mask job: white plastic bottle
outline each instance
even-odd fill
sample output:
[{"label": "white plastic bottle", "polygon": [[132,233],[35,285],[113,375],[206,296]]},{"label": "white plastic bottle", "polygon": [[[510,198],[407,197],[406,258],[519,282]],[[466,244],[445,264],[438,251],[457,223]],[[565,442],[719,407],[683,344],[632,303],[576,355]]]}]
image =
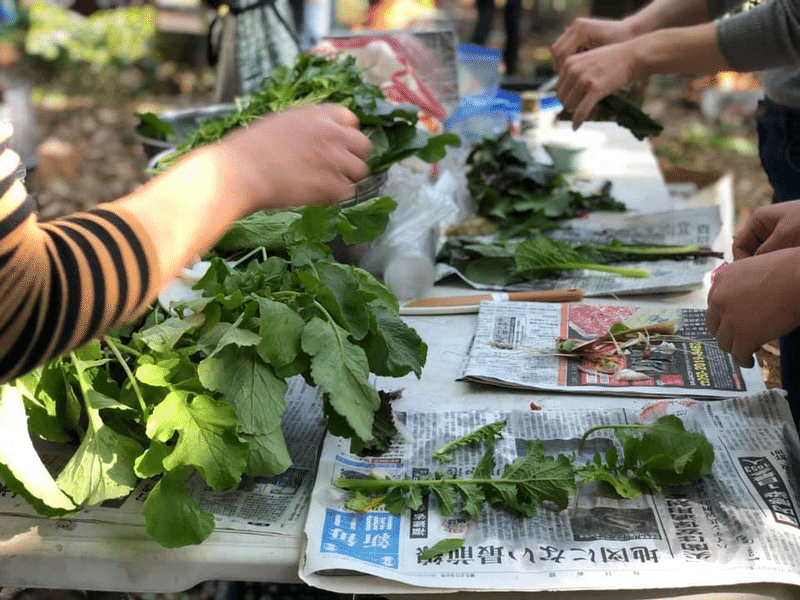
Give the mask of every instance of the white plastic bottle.
[{"label": "white plastic bottle", "polygon": [[401,302],[426,296],[434,285],[435,279],[435,269],[433,261],[430,256],[411,249],[399,249],[390,256],[386,264],[383,275],[384,282]]}]

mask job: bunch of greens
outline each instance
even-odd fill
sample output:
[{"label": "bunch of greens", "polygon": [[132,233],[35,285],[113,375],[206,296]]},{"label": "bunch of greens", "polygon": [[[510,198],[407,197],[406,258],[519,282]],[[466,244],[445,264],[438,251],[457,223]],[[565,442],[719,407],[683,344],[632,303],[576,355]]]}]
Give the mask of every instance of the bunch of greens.
[{"label": "bunch of greens", "polygon": [[549,501],[560,509],[566,509],[570,495],[584,485],[594,481],[606,482],[621,498],[634,499],[646,492],[660,492],[663,487],[683,485],[710,474],[714,459],[714,449],[702,433],[687,431],[679,417],[667,415],[652,424],[608,425],[594,427],[586,431],[579,443],[579,454],[589,435],[603,429],[612,429],[623,451],[612,445],[604,454],[597,454],[585,464],[576,464],[576,456],[547,456],[541,440],[528,441],[526,453],[505,465],[500,477],[492,477],[496,467],[494,450],[498,429],[506,424],[502,421],[452,444],[457,447],[483,440],[487,448],[467,480],[439,473],[416,479],[383,479],[372,476],[364,479],[338,478],[335,485],[352,493],[345,506],[351,510],[362,511],[382,505],[392,514],[398,515],[407,509],[419,509],[426,494],[434,494],[443,514],[448,515],[458,509],[471,516],[478,516],[487,504],[526,518],[535,515],[542,504]]},{"label": "bunch of greens", "polygon": [[598,120],[611,120],[628,129],[639,140],[659,135],[663,130],[663,126],[641,110],[638,106],[622,96],[612,94],[603,98],[598,102],[596,110]]},{"label": "bunch of greens", "polygon": [[[110,334],[46,365],[6,386],[0,408],[0,425],[13,440],[0,453],[0,475],[9,488],[25,497],[41,514],[56,517],[130,493],[141,477],[157,480],[143,507],[148,533],[163,546],[173,547],[202,542],[213,530],[215,519],[195,502],[185,483],[196,472],[213,491],[236,486],[244,472],[253,476],[279,474],[291,464],[280,425],[288,379],[299,375],[322,391],[324,415],[331,433],[350,439],[353,453],[384,450],[395,430],[378,392],[369,382],[370,373],[396,378],[412,372],[420,376],[428,346],[398,317],[398,299],[366,271],[334,261],[329,243],[337,237],[350,244],[370,241],[383,231],[396,203],[385,196],[350,207],[312,205],[296,213],[256,214],[249,219],[271,234],[269,256],[262,244],[233,263],[211,255],[207,272],[196,285],[203,297],[172,306],[170,313],[156,306],[135,325]],[[77,449],[54,481],[33,449],[30,437],[74,444]],[[226,239],[241,249],[255,242],[238,240],[235,230]]]},{"label": "bunch of greens", "polygon": [[364,82],[352,56],[329,58],[311,54],[300,54],[293,66],[281,65],[272,70],[255,92],[239,101],[236,109],[229,115],[206,120],[181,143],[175,151],[159,161],[156,170],[161,171],[190,150],[218,140],[231,130],[248,124],[266,114],[278,112],[300,105],[325,102],[341,104],[352,110],[359,119],[362,131],[372,140],[373,148],[367,163],[373,174],[385,171],[393,164],[408,157],[415,156],[427,162],[435,162],[444,157],[447,145],[460,146],[460,138],[454,134],[433,135],[417,126],[417,108],[396,105],[387,101],[378,86]]},{"label": "bunch of greens", "polygon": [[523,141],[511,137],[508,132],[495,137],[488,137],[475,144],[466,161],[468,166],[467,177],[468,187],[476,206],[476,213],[496,223],[502,236],[509,237],[538,233],[553,228],[563,221],[588,212],[597,210],[624,211],[626,207],[611,197],[604,189],[588,196],[572,188],[561,171],[536,161]]},{"label": "bunch of greens", "polygon": [[[688,255],[701,249],[694,247],[627,246],[617,241],[607,245],[590,244],[574,245],[539,235],[527,239],[501,240],[485,242],[450,237],[444,244],[437,255],[437,260],[455,267],[470,281],[487,285],[506,286],[542,278],[562,271],[579,270],[590,270],[601,271],[629,277],[648,277],[649,273],[641,269],[618,266],[613,264],[636,257],[639,261],[649,257],[661,257],[669,253],[675,256]],[[659,254],[647,254],[648,250]]]}]

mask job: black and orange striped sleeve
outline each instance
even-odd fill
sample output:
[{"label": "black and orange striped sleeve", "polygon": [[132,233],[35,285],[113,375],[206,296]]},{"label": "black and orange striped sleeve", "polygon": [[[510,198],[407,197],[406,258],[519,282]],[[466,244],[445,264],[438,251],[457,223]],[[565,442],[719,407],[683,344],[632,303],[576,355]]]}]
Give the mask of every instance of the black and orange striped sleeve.
[{"label": "black and orange striped sleeve", "polygon": [[0,122],[0,383],[22,375],[45,361],[69,351],[114,326],[130,322],[152,301],[158,276],[157,256],[151,241],[135,218],[113,203],[99,205],[94,209],[43,223],[38,221],[34,202],[17,175],[21,158],[7,146],[12,133],[10,124]]}]

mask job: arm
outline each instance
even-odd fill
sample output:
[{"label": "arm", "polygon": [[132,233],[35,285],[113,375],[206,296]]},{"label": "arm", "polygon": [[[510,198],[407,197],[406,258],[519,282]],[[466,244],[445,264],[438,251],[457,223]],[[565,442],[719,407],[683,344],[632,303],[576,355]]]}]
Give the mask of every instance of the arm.
[{"label": "arm", "polygon": [[567,58],[580,51],[596,48],[610,44],[618,43],[665,28],[684,27],[708,22],[712,17],[709,6],[705,2],[693,0],[654,0],[638,11],[620,20],[588,18],[578,18],[569,25],[551,48],[555,70],[560,72]]},{"label": "arm", "polygon": [[353,183],[367,175],[365,160],[370,150],[369,140],[357,130],[357,120],[351,112],[339,106],[306,106],[286,113],[270,116],[217,142],[191,153],[169,170],[122,199],[56,221],[38,223],[33,204],[22,183],[12,178],[20,158],[4,146],[10,136],[10,127],[0,125],[0,361],[0,382],[6,381],[105,332],[109,328],[131,321],[154,300],[156,293],[195,257],[209,250],[235,220],[255,210],[341,200],[351,195]]},{"label": "arm", "polygon": [[587,118],[599,100],[625,85],[657,73],[679,73],[714,72],[731,69],[716,41],[716,23],[709,22],[699,25],[659,30],[626,40],[569,56],[565,61],[560,71],[556,92],[565,107],[573,113],[573,126],[576,130]]},{"label": "arm", "polygon": [[[753,71],[800,64],[800,0],[772,0],[751,10],[720,20],[679,27],[673,25],[694,20],[702,15],[699,9],[692,13],[679,2],[673,5],[671,0],[658,0],[623,22],[626,36],[585,52],[566,54],[570,47],[558,49],[564,56],[560,63],[557,93],[565,107],[573,113],[573,127],[578,128],[583,123],[599,100],[623,86],[656,73],[711,73],[724,70]],[[685,8],[671,12],[664,7]]]}]

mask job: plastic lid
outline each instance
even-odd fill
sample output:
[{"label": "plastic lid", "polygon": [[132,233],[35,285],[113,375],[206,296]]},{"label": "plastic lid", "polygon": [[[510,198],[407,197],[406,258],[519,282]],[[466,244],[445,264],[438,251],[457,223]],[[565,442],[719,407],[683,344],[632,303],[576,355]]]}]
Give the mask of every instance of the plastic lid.
[{"label": "plastic lid", "polygon": [[540,109],[556,109],[560,110],[563,109],[563,106],[556,96],[548,96],[540,99]]}]

